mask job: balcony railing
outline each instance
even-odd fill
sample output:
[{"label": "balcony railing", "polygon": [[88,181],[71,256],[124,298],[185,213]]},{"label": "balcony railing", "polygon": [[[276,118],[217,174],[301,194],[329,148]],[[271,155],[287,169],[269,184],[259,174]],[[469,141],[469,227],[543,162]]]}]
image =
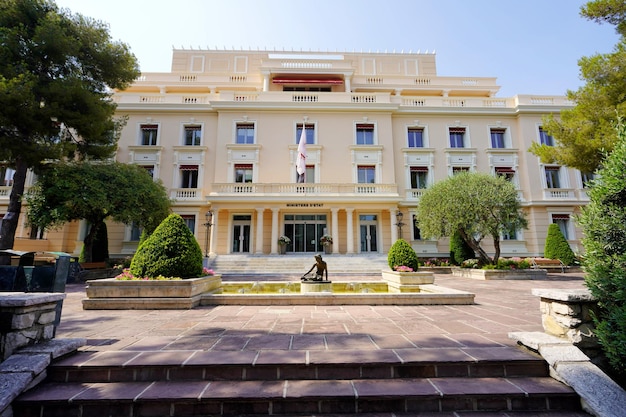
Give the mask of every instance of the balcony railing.
[{"label": "balcony railing", "polygon": [[564,189],[548,189],[544,190],[544,199],[553,200],[569,200],[576,199],[575,190],[571,189]]},{"label": "balcony railing", "polygon": [[381,196],[389,196],[398,197],[397,184],[336,184],[322,183],[318,184],[286,183],[214,183],[210,195],[215,196],[236,196],[246,195],[261,196],[278,195],[282,196],[287,195],[296,196],[305,194],[308,195],[314,195],[327,197],[332,196],[361,196],[366,195],[374,197]]},{"label": "balcony railing", "polygon": [[170,189],[170,197],[178,201],[195,201],[202,200],[203,195],[202,194],[202,189],[196,188],[179,188],[175,189]]},{"label": "balcony railing", "polygon": [[553,97],[517,96],[509,98],[483,98],[477,97],[451,98],[427,96],[397,96],[386,93],[363,92],[359,93],[325,92],[278,92],[222,91],[218,93],[197,94],[163,93],[145,93],[125,92],[117,93],[114,97],[115,102],[121,105],[143,104],[154,105],[162,105],[183,104],[193,106],[201,106],[237,103],[314,103],[334,105],[374,105],[389,104],[404,108],[413,107],[470,108],[515,108],[519,106],[549,106],[560,107],[573,105],[564,97]]}]

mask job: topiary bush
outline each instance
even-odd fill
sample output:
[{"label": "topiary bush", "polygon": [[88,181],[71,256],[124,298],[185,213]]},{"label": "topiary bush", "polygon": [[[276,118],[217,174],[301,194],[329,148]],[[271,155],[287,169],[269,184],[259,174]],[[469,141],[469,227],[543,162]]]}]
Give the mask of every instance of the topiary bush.
[{"label": "topiary bush", "polygon": [[549,225],[544,250],[544,257],[550,259],[558,259],[566,265],[573,265],[576,257],[556,222]]},{"label": "topiary bush", "polygon": [[399,266],[405,266],[410,268],[415,272],[418,268],[419,260],[417,255],[409,243],[403,239],[397,239],[388,252],[388,264],[391,269],[394,270]]},{"label": "topiary bush", "polygon": [[203,269],[203,256],[200,246],[181,216],[177,214],[170,214],[139,247],[133,258],[130,268],[131,274],[138,277],[145,277],[154,278],[159,276],[170,277],[190,278],[200,276]]},{"label": "topiary bush", "polygon": [[450,241],[450,260],[451,264],[456,265],[460,265],[466,260],[475,258],[475,254],[474,251],[461,236],[458,231],[451,236]]},{"label": "topiary bush", "polygon": [[626,378],[626,176],[626,128],[620,120],[618,127],[618,140],[613,151],[606,159],[602,168],[598,173],[598,180],[593,181],[589,193],[590,203],[583,209],[579,221],[583,231],[585,281],[591,292],[598,301],[599,311],[593,318],[596,326],[596,333],[605,354],[615,371],[621,374],[622,378]]}]

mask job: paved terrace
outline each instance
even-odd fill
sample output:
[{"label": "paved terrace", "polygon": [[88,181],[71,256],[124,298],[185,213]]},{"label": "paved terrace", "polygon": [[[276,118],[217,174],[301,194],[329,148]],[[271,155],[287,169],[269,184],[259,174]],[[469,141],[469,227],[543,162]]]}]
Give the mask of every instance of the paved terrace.
[{"label": "paved terrace", "polygon": [[[87,345],[81,349],[93,351],[118,350],[164,351],[173,350],[319,350],[336,351],[338,355],[344,350],[363,350],[420,348],[491,347],[513,346],[517,343],[507,337],[509,332],[543,331],[538,297],[531,294],[532,288],[584,288],[583,275],[571,272],[563,274],[549,274],[547,279],[527,281],[486,281],[458,278],[443,274],[436,276],[435,284],[456,289],[474,292],[476,304],[467,306],[214,306],[200,307],[190,310],[82,310],[81,300],[85,297],[85,284],[70,284],[67,288],[67,297],[64,303],[61,322],[56,338],[82,337],[87,339]],[[373,276],[358,276],[353,280],[376,280]],[[331,278],[339,281],[350,280],[350,277]],[[227,277],[234,281],[238,277]]]}]

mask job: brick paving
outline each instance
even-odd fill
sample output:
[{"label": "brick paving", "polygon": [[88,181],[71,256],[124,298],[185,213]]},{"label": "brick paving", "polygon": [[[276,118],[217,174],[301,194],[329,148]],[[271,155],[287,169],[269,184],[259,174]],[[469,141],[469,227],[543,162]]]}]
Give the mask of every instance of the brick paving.
[{"label": "brick paving", "polygon": [[[339,353],[343,350],[421,349],[491,347],[515,346],[515,342],[508,338],[508,332],[531,331],[542,331],[538,297],[531,295],[532,288],[585,288],[582,274],[571,272],[563,274],[549,274],[546,280],[518,281],[485,281],[460,278],[442,274],[436,276],[435,284],[476,293],[475,305],[445,306],[214,306],[198,307],[191,310],[82,310],[81,300],[85,297],[85,284],[69,284],[63,308],[61,324],[57,331],[56,338],[85,337],[89,343],[81,350],[98,351],[163,351],[160,360],[166,360],[168,351],[190,350],[203,351],[325,351]],[[374,280],[373,276],[362,276],[354,280]],[[337,281],[349,280],[349,277],[339,277]]]}]

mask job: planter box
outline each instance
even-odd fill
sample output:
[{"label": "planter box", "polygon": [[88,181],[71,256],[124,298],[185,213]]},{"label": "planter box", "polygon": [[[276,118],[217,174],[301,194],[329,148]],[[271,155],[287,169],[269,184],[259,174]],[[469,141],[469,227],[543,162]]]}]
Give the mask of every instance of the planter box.
[{"label": "planter box", "polygon": [[547,276],[547,271],[539,269],[528,269],[506,270],[489,270],[462,268],[453,268],[452,271],[453,276],[482,280],[524,280],[545,279]]},{"label": "planter box", "polygon": [[169,281],[145,280],[128,281],[124,280],[106,279],[87,281],[86,294],[88,298],[83,301],[83,309],[143,309],[164,308],[168,309],[187,308],[192,308],[198,305],[202,294],[214,291],[221,287],[221,274],[203,277]]},{"label": "planter box", "polygon": [[420,292],[420,285],[428,285],[434,283],[434,276],[433,272],[427,271],[403,272],[388,270],[382,270],[382,279],[388,283],[389,292]]}]

